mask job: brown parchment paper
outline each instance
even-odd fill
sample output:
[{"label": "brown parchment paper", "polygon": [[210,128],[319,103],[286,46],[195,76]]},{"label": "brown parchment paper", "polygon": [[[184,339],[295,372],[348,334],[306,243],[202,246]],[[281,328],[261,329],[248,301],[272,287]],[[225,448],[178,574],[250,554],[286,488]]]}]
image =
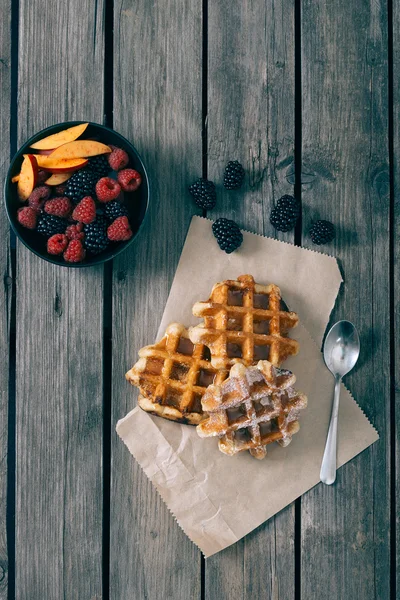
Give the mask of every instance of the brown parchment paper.
[{"label": "brown parchment paper", "polygon": [[[229,256],[220,251],[211,231],[211,221],[195,216],[192,221],[159,329],[159,339],[170,322],[177,321],[189,325],[200,321],[191,315],[191,308],[196,300],[207,300],[213,283],[247,273],[251,273],[260,284],[275,283],[281,287],[283,298],[290,308],[299,314],[302,323],[290,333],[300,343],[300,353],[284,363],[297,375],[296,387],[308,396],[308,408],[300,414],[300,431],[285,449],[275,444],[268,447],[267,457],[259,462],[246,451],[231,458],[219,452],[216,438],[200,439],[195,428],[150,416],[137,407],[118,423],[117,432],[154,485],[186,534],[208,557],[237,541],[319,482],[319,474],[330,414],[334,380],[324,365],[320,347],[325,328],[342,280],[335,258],[246,232],[240,249]],[[341,395],[338,442],[338,467],[344,464],[378,439],[378,434],[344,386]]]}]

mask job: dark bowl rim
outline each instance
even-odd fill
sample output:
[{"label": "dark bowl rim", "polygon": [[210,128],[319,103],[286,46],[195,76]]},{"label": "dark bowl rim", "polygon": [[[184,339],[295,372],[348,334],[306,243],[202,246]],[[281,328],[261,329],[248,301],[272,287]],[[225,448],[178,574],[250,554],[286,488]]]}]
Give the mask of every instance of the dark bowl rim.
[{"label": "dark bowl rim", "polygon": [[[143,160],[140,154],[132,143],[120,133],[109,127],[92,121],[82,120],[75,120],[56,123],[45,128],[32,135],[18,150],[11,159],[3,187],[4,197],[3,201],[8,220],[13,231],[16,236],[28,250],[40,258],[51,264],[62,267],[71,268],[86,268],[100,265],[112,260],[127,249],[137,237],[142,229],[147,216],[151,196],[150,183],[147,169]],[[38,137],[50,132],[56,128],[64,125],[67,128],[84,123],[88,123],[88,125],[111,133],[120,139],[132,149],[134,154],[139,161],[147,184],[147,196],[145,210],[142,220],[139,225],[132,238],[119,247],[110,255],[95,262],[85,263],[61,263],[39,252],[30,246],[23,238],[13,223],[10,213],[8,203],[8,188],[11,181],[13,168],[18,158],[24,153],[26,148],[36,141]]]}]

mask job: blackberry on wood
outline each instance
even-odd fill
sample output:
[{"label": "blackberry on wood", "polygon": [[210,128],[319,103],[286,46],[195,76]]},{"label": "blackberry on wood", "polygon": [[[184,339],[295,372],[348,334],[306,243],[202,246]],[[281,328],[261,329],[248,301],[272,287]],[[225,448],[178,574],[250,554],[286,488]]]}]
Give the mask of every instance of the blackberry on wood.
[{"label": "blackberry on wood", "polygon": [[270,215],[270,223],[279,231],[286,232],[292,230],[294,227],[300,214],[300,206],[298,201],[293,196],[285,195],[278,200],[276,207],[273,208]]},{"label": "blackberry on wood", "polygon": [[98,215],[94,221],[84,227],[84,231],[85,235],[84,244],[89,252],[93,254],[97,254],[101,252],[106,249],[109,244],[109,241],[107,235],[107,228],[108,224],[107,221],[103,215]]},{"label": "blackberry on wood", "polygon": [[93,196],[95,191],[95,185],[99,178],[98,174],[93,172],[90,167],[86,167],[79,170],[74,173],[67,182],[67,185],[65,191],[65,196],[69,197],[76,205],[84,196]]},{"label": "blackberry on wood", "polygon": [[217,240],[218,244],[222,250],[229,254],[238,248],[242,243],[243,239],[243,235],[238,225],[234,221],[224,218],[219,218],[213,223],[212,228],[213,233]]},{"label": "blackberry on wood", "polygon": [[319,245],[331,242],[335,237],[335,229],[334,225],[330,222],[325,220],[317,220],[311,227],[309,232],[311,239],[313,243]]},{"label": "blackberry on wood", "polygon": [[48,238],[56,234],[65,232],[68,222],[63,218],[52,215],[45,213],[41,213],[38,219],[37,231],[41,234]]},{"label": "blackberry on wood", "polygon": [[208,210],[214,208],[216,203],[216,193],[215,186],[213,182],[205,179],[200,178],[189,187],[190,192],[194,198],[196,205],[205,210]]},{"label": "blackberry on wood", "polygon": [[237,161],[229,161],[225,169],[224,177],[223,181],[225,189],[231,190],[240,188],[243,182],[245,175],[245,171],[242,165]]}]

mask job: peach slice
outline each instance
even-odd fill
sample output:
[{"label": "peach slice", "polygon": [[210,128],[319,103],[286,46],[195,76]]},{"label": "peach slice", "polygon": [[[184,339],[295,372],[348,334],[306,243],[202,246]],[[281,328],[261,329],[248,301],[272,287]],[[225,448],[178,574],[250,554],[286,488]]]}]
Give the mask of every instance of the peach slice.
[{"label": "peach slice", "polygon": [[51,186],[55,186],[60,185],[67,181],[71,176],[73,172],[68,172],[64,173],[55,173],[50,176],[50,178],[45,181],[45,184]]},{"label": "peach slice", "polygon": [[90,140],[77,140],[63,145],[54,150],[50,156],[50,157],[60,159],[70,159],[84,157],[90,157],[111,152],[111,148],[108,146],[99,142]]},{"label": "peach slice", "polygon": [[17,183],[19,181],[20,175],[21,174],[18,174],[11,178],[12,183]]},{"label": "peach slice", "polygon": [[83,123],[72,127],[46,137],[33,144],[31,148],[39,150],[52,150],[57,148],[60,146],[73,141],[80,137],[86,129],[89,123]]},{"label": "peach slice", "polygon": [[38,166],[35,155],[29,154],[24,155],[24,159],[22,163],[20,174],[17,187],[17,191],[19,199],[23,202],[27,200],[32,192],[36,184],[38,175]]},{"label": "peach slice", "polygon": [[53,173],[59,173],[72,172],[77,170],[87,165],[88,163],[88,158],[76,158],[72,159],[58,158],[53,158],[53,156],[47,156],[35,155],[37,160],[38,167],[46,171]]}]

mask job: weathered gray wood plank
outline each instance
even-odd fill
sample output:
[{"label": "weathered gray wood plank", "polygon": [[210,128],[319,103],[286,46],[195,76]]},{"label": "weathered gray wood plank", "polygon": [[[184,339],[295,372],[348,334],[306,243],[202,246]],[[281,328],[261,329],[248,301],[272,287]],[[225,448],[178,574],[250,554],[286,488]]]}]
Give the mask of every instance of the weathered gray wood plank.
[{"label": "weathered gray wood plank", "polygon": [[[246,4],[238,0],[219,2],[209,2],[208,47],[208,176],[216,183],[218,191],[218,204],[215,211],[209,211],[208,217],[224,216],[236,220],[241,227],[271,236],[275,233],[269,221],[270,209],[282,194],[293,194],[294,166],[294,2],[290,0],[256,0]],[[231,547],[206,561],[205,584],[206,599],[235,597],[285,600],[294,597],[294,504]],[[222,185],[224,169],[228,161],[238,159],[247,170],[245,186],[240,190],[227,192]],[[292,233],[277,236],[293,243],[294,237]]]},{"label": "weathered gray wood plank", "polygon": [[180,529],[156,492],[115,433],[115,424],[136,404],[136,393],[123,376],[136,359],[140,347],[154,341],[193,209],[187,190],[187,184],[201,174],[202,153],[201,142],[201,72],[202,38],[201,3],[191,0],[170,0],[154,5],[146,1],[118,0],[115,4],[115,78],[114,127],[134,143],[142,155],[149,169],[152,191],[150,212],[144,229],[135,244],[114,263],[113,292],[113,362],[111,521],[111,551],[110,598],[117,600],[122,598],[186,600],[200,598],[200,553]]},{"label": "weathered gray wood plank", "polygon": [[387,49],[387,6],[384,0],[371,3],[350,3],[339,0],[302,0],[302,19],[303,170],[312,175],[309,185],[303,185],[303,244],[312,247],[307,231],[313,218],[330,219],[337,227],[337,242],[321,249],[333,253],[341,260],[345,281],[331,320],[346,318],[354,321],[360,332],[362,348],[359,364],[347,382],[362,408],[378,429],[381,438],[376,444],[339,470],[337,482],[333,487],[319,485],[302,498],[302,518],[301,594],[305,598],[354,598],[387,600],[390,596],[389,567],[390,562],[389,541],[390,464],[389,457],[390,420],[389,301],[389,215]]},{"label": "weathered gray wood plank", "polygon": [[[0,270],[3,282],[0,288],[0,343],[2,359],[0,367],[0,600],[6,600],[8,591],[8,560],[6,527],[7,473],[8,410],[8,384],[9,378],[8,371],[10,311],[11,293],[11,271],[9,241],[9,226],[2,201],[0,211]],[[2,182],[7,172],[9,161],[10,112],[11,82],[11,45],[10,34],[11,6],[9,1],[5,0],[0,4],[0,136],[2,143],[0,161],[0,178]]]},{"label": "weathered gray wood plank", "polygon": [[399,114],[400,110],[400,5],[396,1],[393,5],[393,134],[394,158],[393,162],[394,194],[394,273],[393,289],[394,293],[394,354],[392,358],[394,366],[395,413],[392,417],[394,424],[394,438],[391,443],[395,445],[395,467],[396,481],[395,490],[396,498],[392,505],[396,516],[396,530],[390,533],[395,536],[397,553],[396,554],[396,585],[397,599],[400,595],[400,466],[400,413],[399,409],[400,403],[400,364],[399,360],[400,352],[400,304],[398,300],[400,293],[400,248],[399,244],[400,236],[400,118]]},{"label": "weathered gray wood plank", "polygon": [[[52,266],[36,257],[18,243],[17,254],[17,416],[16,563],[16,594],[18,598],[89,599],[102,597],[102,354],[103,268],[76,270]],[[34,3],[20,0],[18,137],[20,144],[30,135],[45,126],[68,119],[85,118],[102,122],[103,112],[103,2],[82,1]]]}]

